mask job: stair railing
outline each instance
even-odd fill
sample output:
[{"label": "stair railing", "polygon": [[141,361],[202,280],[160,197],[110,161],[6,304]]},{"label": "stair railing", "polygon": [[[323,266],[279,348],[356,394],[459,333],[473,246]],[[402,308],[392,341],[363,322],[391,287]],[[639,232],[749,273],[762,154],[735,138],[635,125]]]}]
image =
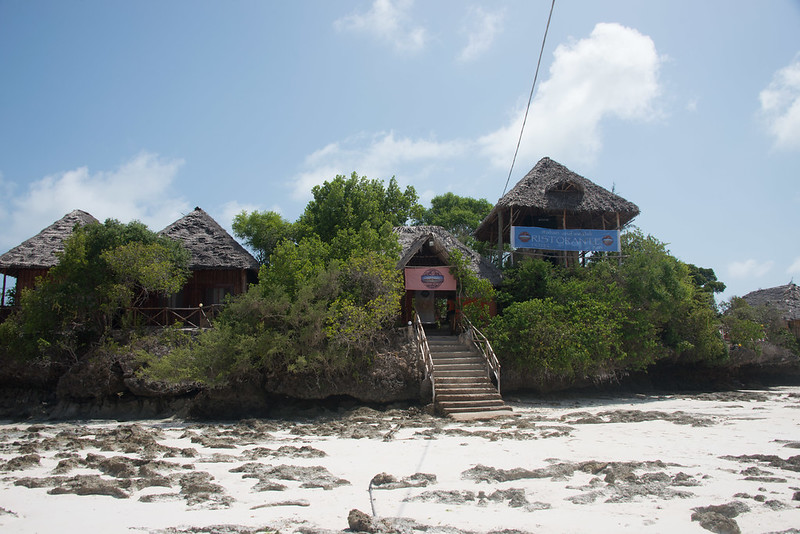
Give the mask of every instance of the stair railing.
[{"label": "stair railing", "polygon": [[425,377],[426,379],[430,378],[432,393],[432,402],[435,402],[435,398],[436,394],[435,389],[435,382],[433,376],[434,371],[432,354],[430,349],[424,329],[418,314],[414,312],[413,317],[413,325],[415,336],[416,344],[425,368]]},{"label": "stair railing", "polygon": [[482,334],[463,313],[458,315],[460,315],[461,321],[467,337],[478,349],[485,359],[488,372],[494,375],[496,381],[498,394],[500,392],[500,364],[498,359],[492,348],[490,343],[483,333]]}]

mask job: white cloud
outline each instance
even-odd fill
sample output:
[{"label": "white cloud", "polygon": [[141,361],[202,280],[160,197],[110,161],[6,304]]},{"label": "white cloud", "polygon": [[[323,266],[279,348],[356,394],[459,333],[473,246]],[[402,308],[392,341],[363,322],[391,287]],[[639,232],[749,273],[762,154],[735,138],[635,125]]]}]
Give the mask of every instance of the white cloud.
[{"label": "white cloud", "polygon": [[190,207],[186,201],[171,195],[170,187],[183,162],[179,159],[163,159],[154,154],[143,152],[112,171],[99,171],[91,174],[87,166],[50,175],[32,183],[21,195],[5,201],[0,207],[0,214],[5,214],[2,220],[6,229],[0,237],[0,248],[6,250],[24,241],[74,209],[79,209],[89,212],[101,221],[111,217],[126,223],[134,219],[142,221],[156,232],[189,211]]},{"label": "white cloud", "polygon": [[337,175],[348,176],[354,171],[363,176],[387,180],[402,167],[408,169],[408,173],[404,174],[403,181],[407,183],[416,182],[422,183],[426,176],[430,176],[440,164],[465,153],[472,143],[462,141],[453,141],[443,142],[427,139],[396,138],[393,132],[384,132],[372,136],[362,135],[354,136],[343,141],[330,144],[308,156],[305,161],[305,170],[294,177],[291,183],[294,199],[301,200],[309,198],[312,187],[332,179]]},{"label": "white cloud", "polygon": [[[532,160],[541,155],[549,155],[562,160],[591,162],[602,146],[601,121],[610,117],[628,120],[648,120],[658,117],[656,101],[661,91],[658,76],[663,58],[659,57],[652,39],[636,30],[614,23],[598,23],[588,38],[557,47],[547,80],[540,84],[530,110],[518,159]],[[508,168],[523,120],[524,108],[515,111],[509,123],[479,140],[482,149],[498,168]]]},{"label": "white cloud", "polygon": [[501,33],[505,16],[505,10],[492,12],[488,12],[480,7],[471,7],[468,11],[466,24],[463,32],[468,34],[468,43],[459,55],[459,61],[465,62],[473,60],[490,48],[497,34]]},{"label": "white cloud", "polygon": [[350,31],[366,33],[377,39],[386,41],[390,44],[399,52],[416,52],[423,48],[427,39],[426,30],[422,27],[414,24],[408,13],[413,5],[413,0],[374,0],[370,10],[365,13],[354,13],[336,20],[333,26],[339,31]]},{"label": "white cloud", "polygon": [[800,149],[800,53],[798,53],[790,64],[776,72],[768,87],[760,92],[759,97],[762,113],[769,132],[774,138],[776,148],[789,150]]},{"label": "white cloud", "polygon": [[750,259],[742,261],[737,261],[733,262],[728,265],[728,274],[731,279],[742,279],[759,278],[764,276],[772,269],[774,262],[770,260],[761,262],[754,259]]},{"label": "white cloud", "polygon": [[800,257],[798,257],[787,270],[787,273],[791,275],[800,275]]}]

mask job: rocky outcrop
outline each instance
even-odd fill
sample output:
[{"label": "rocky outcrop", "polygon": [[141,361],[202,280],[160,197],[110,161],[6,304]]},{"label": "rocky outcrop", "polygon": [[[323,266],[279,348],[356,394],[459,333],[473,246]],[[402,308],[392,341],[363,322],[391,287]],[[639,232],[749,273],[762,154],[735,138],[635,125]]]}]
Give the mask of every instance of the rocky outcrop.
[{"label": "rocky outcrop", "polygon": [[317,401],[333,398],[351,398],[358,402],[382,404],[405,401],[417,402],[420,398],[423,370],[413,347],[402,329],[368,365],[333,374],[305,373],[289,373],[268,376],[257,372],[238,378],[225,387],[208,387],[198,383],[174,383],[149,380],[141,376],[135,346],[123,350],[98,348],[69,365],[43,361],[31,362],[10,362],[0,368],[0,417],[21,418],[37,417],[75,418],[79,417],[129,419],[177,416],[211,419],[228,419],[266,415],[277,405],[285,404],[290,399]]}]

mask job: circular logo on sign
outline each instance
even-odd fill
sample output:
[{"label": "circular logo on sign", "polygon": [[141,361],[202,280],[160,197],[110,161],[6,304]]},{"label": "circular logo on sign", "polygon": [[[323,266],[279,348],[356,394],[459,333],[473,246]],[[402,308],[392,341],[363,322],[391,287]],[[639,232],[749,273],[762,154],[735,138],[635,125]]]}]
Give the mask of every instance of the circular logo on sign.
[{"label": "circular logo on sign", "polygon": [[602,238],[602,241],[605,246],[611,246],[614,242],[613,236],[607,235]]},{"label": "circular logo on sign", "polygon": [[425,271],[421,276],[421,282],[427,287],[431,289],[435,289],[439,287],[444,281],[444,275],[437,269],[432,268]]},{"label": "circular logo on sign", "polygon": [[531,236],[528,232],[524,231],[519,233],[518,238],[521,241],[526,243],[531,240]]}]

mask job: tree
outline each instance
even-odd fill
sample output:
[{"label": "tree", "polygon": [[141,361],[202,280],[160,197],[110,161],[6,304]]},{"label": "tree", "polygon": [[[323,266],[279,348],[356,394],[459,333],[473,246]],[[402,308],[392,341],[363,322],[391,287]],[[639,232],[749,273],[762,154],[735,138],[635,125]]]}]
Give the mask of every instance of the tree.
[{"label": "tree", "polygon": [[377,179],[369,180],[353,172],[349,178],[339,175],[332,180],[312,188],[313,199],[309,202],[298,221],[300,235],[316,234],[324,241],[332,241],[340,230],[359,231],[365,223],[372,229],[378,230],[386,223],[392,226],[403,226],[411,217],[421,209],[415,189],[410,185],[402,192],[393,176],[385,188],[382,181]]},{"label": "tree", "polygon": [[256,211],[249,213],[242,211],[233,219],[233,230],[236,237],[242,239],[248,247],[254,251],[256,259],[262,264],[268,264],[270,257],[279,242],[285,239],[291,239],[295,236],[293,224],[286,220],[279,214],[273,211],[266,211],[262,212]]},{"label": "tree", "polygon": [[25,340],[23,352],[33,356],[41,349],[55,345],[75,356],[79,348],[95,342],[109,330],[115,317],[119,317],[121,309],[141,302],[151,294],[167,295],[178,291],[188,278],[188,253],[180,243],[158,235],[138,221],[124,224],[109,218],[104,224],[92,224],[76,228],[66,241],[58,262],[38,284],[35,289],[27,289],[22,292],[19,312],[10,320],[14,324],[6,328],[17,332],[19,339]]},{"label": "tree", "polygon": [[441,226],[454,235],[462,242],[471,246],[475,244],[472,234],[482,221],[490,212],[493,206],[485,199],[476,199],[469,197],[462,197],[449,192],[443,195],[438,195],[431,200],[431,208],[423,210],[413,223],[417,225],[432,225]]},{"label": "tree", "polygon": [[[402,193],[393,178],[387,188],[381,181],[359,178],[355,173],[348,179],[341,176],[314,188],[314,197],[292,229],[293,236],[270,243],[269,261],[261,266],[258,284],[231,300],[214,323],[216,327],[201,334],[193,344],[179,346],[165,357],[146,353],[143,358],[147,365],[144,373],[151,377],[172,380],[194,380],[214,384],[229,382],[239,376],[258,372],[268,374],[313,373],[320,377],[332,377],[339,373],[356,372],[370,361],[373,354],[397,318],[403,290],[402,274],[396,267],[399,245],[391,227],[406,222],[417,203],[413,187]],[[251,229],[286,228],[280,220],[260,214],[256,217],[242,215],[237,218],[243,235],[261,235]]]},{"label": "tree", "polygon": [[713,295],[725,291],[726,286],[723,282],[719,281],[713,269],[700,267],[693,264],[687,264],[692,281],[700,292],[704,294],[713,302]]}]

